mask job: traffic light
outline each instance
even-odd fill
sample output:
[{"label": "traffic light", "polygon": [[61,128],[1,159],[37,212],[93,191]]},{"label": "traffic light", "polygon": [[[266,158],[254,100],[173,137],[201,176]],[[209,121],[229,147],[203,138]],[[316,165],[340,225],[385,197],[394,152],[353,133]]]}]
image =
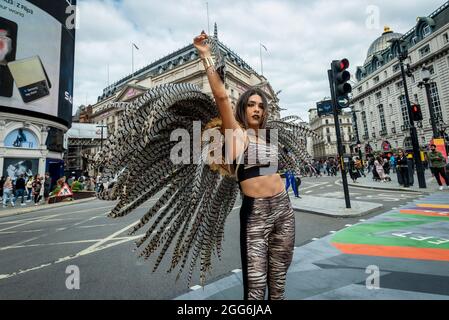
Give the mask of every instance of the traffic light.
[{"label": "traffic light", "polygon": [[423,120],[423,116],[422,114],[420,105],[416,104],[413,104],[412,107],[412,116],[414,121],[421,121]]},{"label": "traffic light", "polygon": [[348,94],[352,91],[352,86],[348,82],[350,79],[350,73],[345,69],[349,69],[349,62],[347,59],[335,60],[332,63],[332,73],[335,91],[335,97],[339,108],[344,108],[348,106],[349,102]]}]

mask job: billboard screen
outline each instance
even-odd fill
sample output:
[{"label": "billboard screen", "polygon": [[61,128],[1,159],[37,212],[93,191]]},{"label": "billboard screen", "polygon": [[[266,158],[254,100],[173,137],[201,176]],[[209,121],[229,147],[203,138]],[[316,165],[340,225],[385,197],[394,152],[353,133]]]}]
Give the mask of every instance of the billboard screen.
[{"label": "billboard screen", "polygon": [[75,27],[72,22],[74,15],[76,1],[56,0],[52,1],[38,0],[1,0],[0,5],[0,107],[3,111],[41,117],[59,122],[70,127],[72,112]]}]

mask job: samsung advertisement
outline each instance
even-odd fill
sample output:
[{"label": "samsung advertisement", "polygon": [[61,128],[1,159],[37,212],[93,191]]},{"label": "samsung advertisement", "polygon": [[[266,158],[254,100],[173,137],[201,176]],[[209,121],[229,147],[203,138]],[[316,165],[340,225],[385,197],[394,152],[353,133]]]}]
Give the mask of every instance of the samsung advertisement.
[{"label": "samsung advertisement", "polygon": [[72,109],[75,29],[74,23],[74,7],[77,1],[55,0],[51,1],[39,0],[21,1],[15,0],[0,0],[0,107],[2,111],[40,117],[59,122],[69,127],[71,123]]}]

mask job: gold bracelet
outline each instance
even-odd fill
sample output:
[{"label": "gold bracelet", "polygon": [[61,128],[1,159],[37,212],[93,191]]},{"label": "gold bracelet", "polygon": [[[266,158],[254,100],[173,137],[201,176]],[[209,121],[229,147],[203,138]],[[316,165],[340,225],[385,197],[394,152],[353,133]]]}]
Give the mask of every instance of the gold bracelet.
[{"label": "gold bracelet", "polygon": [[213,67],[214,66],[214,62],[212,57],[208,56],[209,57],[202,58],[205,70],[206,70],[210,67]]}]

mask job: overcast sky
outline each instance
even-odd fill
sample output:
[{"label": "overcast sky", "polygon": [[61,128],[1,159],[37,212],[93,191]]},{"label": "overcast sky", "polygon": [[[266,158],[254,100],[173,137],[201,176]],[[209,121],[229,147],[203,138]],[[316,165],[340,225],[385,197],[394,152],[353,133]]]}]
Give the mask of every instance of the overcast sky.
[{"label": "overcast sky", "polygon": [[[275,91],[281,90],[280,106],[288,110],[281,112],[282,116],[295,114],[308,121],[308,108],[315,107],[316,102],[329,95],[329,88],[326,71],[332,59],[349,58],[351,65],[350,72],[354,73],[356,66],[363,64],[369,45],[382,34],[384,25],[389,25],[394,32],[405,33],[413,27],[418,16],[427,16],[447,1],[440,0],[381,0],[377,1],[357,0],[304,0],[300,1],[268,0],[226,1],[208,0],[210,30],[213,34],[213,23],[217,22],[220,41],[233,50],[260,74],[260,42],[269,50],[263,52],[263,63],[264,73]],[[135,43],[141,49],[134,51],[135,70],[147,65],[158,59],[191,43],[193,38],[203,30],[208,31],[207,6],[204,0],[163,1],[149,0],[78,0],[79,14],[79,26],[76,37],[74,112],[80,104],[95,103],[108,83],[108,64],[110,84],[131,73],[132,67],[131,43]]]}]

